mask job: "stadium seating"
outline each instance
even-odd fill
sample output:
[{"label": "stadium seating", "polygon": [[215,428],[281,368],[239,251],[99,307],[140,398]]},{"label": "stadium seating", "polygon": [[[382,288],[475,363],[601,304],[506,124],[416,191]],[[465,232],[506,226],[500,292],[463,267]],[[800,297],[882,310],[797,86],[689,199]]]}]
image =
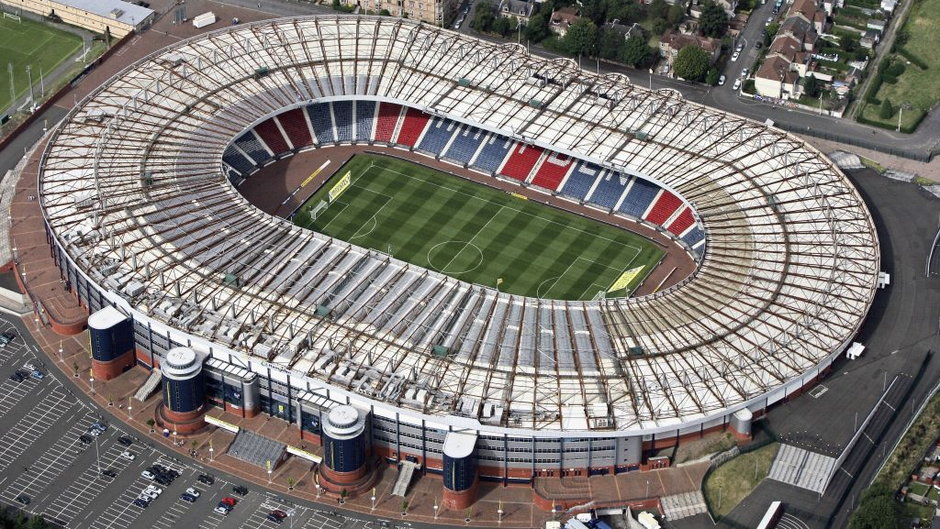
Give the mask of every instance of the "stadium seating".
[{"label": "stadium seating", "polygon": [[637,218],[641,218],[657,195],[660,189],[657,185],[640,178],[636,178],[629,191],[618,209],[623,213]]},{"label": "stadium seating", "polygon": [[611,171],[605,171],[602,178],[591,195],[588,200],[593,203],[606,208],[614,208],[627,185],[630,179],[630,175],[624,175]]},{"label": "stadium seating", "polygon": [[442,118],[433,118],[417,148],[436,156],[442,153],[447,144],[454,132],[458,127],[456,123]]},{"label": "stadium seating", "polygon": [[686,234],[681,237],[682,240],[691,247],[693,247],[700,242],[705,238],[704,232],[697,226],[693,226]]},{"label": "stadium seating", "polygon": [[408,108],[406,113],[396,141],[397,144],[409,147],[414,147],[417,143],[429,120],[430,116],[414,108]]},{"label": "stadium seating", "polygon": [[544,151],[540,148],[535,146],[517,143],[503,166],[500,170],[500,173],[510,178],[521,181],[525,181]]},{"label": "stadium seating", "polygon": [[682,210],[669,225],[667,230],[678,236],[685,232],[688,228],[694,224],[694,218],[690,208],[684,207]]},{"label": "stadium seating", "polygon": [[570,169],[573,163],[572,159],[565,155],[551,153],[545,157],[536,172],[531,183],[540,187],[553,191],[557,190],[560,184]]},{"label": "stadium seating", "polygon": [[298,149],[307,146],[312,145],[313,142],[307,122],[301,109],[297,108],[285,112],[279,115],[278,119],[288,136],[293,146]]},{"label": "stadium seating", "polygon": [[479,147],[486,137],[486,133],[479,129],[464,124],[458,131],[453,141],[444,156],[445,157],[463,164],[468,164],[471,160]]},{"label": "stadium seating", "polygon": [[335,122],[336,136],[336,142],[353,142],[353,114],[352,101],[336,101],[332,103],[333,117]]},{"label": "stadium seating", "polygon": [[391,142],[393,138],[402,109],[400,105],[385,103],[381,103],[378,112],[374,141]]},{"label": "stadium seating", "polygon": [[579,161],[565,183],[561,191],[563,195],[579,200],[584,200],[598,175],[603,171],[600,167],[583,161]]},{"label": "stadium seating", "polygon": [[321,144],[329,144],[334,143],[335,139],[329,105],[328,103],[310,105],[306,107],[316,138],[316,143]]},{"label": "stadium seating", "polygon": [[373,135],[375,123],[375,115],[376,103],[372,101],[358,100],[355,105],[356,123],[356,132],[355,137],[357,142],[366,142],[370,141]]},{"label": "stadium seating", "polygon": [[255,164],[247,158],[233,146],[229,146],[223,154],[223,161],[231,167],[246,176],[254,170]]},{"label": "stadium seating", "polygon": [[495,172],[499,168],[509,151],[512,141],[500,136],[492,134],[491,133],[473,163],[473,167],[482,171],[489,173]]},{"label": "stadium seating", "polygon": [[654,224],[663,225],[675,212],[682,204],[681,200],[670,192],[663,190],[659,197],[650,208],[644,219]]},{"label": "stadium seating", "polygon": [[235,140],[235,144],[244,152],[250,156],[256,165],[260,166],[273,158],[271,154],[267,151],[251,130],[247,132]]},{"label": "stadium seating", "polygon": [[290,147],[284,137],[273,117],[256,125],[255,131],[260,138],[269,148],[276,155],[290,151]]}]

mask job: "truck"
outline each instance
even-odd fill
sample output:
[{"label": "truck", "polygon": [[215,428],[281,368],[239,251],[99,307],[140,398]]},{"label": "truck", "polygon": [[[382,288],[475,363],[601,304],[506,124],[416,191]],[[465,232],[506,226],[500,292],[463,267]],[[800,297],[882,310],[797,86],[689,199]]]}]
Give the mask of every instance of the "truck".
[{"label": "truck", "polygon": [[193,20],[193,24],[195,28],[200,29],[207,26],[211,25],[217,21],[216,15],[212,12],[207,12],[197,16]]}]

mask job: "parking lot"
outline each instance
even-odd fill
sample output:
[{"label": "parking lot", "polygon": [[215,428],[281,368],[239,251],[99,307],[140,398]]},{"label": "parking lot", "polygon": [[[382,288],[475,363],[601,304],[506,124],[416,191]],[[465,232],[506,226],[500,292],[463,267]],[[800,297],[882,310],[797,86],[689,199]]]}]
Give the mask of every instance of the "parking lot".
[{"label": "parking lot", "polygon": [[[279,496],[257,485],[230,478],[170,452],[138,432],[132,431],[80,396],[58,370],[47,367],[19,320],[0,314],[0,332],[14,331],[17,336],[10,344],[0,345],[0,504],[16,507],[32,514],[42,514],[46,520],[62,527],[101,529],[145,528],[166,529],[177,527],[207,529],[262,528],[284,527],[310,529],[374,529],[419,526],[411,523],[362,519],[332,510],[332,508]],[[141,473],[156,463],[181,474],[168,485],[157,485]],[[163,491],[145,507],[136,506],[133,501],[151,484]],[[214,508],[227,496],[238,501],[227,514],[215,512]],[[182,500],[181,495],[191,486],[201,494],[192,503]],[[267,518],[274,509],[289,515],[279,522]],[[215,480],[211,486],[197,481],[202,473],[211,474]],[[233,493],[233,485],[246,485],[249,491],[244,497]],[[42,372],[42,378],[30,376],[34,369]],[[18,370],[27,375],[18,380],[14,375]],[[118,442],[123,435],[128,447]],[[92,428],[97,423],[103,430]],[[127,451],[133,458],[122,456]]]}]

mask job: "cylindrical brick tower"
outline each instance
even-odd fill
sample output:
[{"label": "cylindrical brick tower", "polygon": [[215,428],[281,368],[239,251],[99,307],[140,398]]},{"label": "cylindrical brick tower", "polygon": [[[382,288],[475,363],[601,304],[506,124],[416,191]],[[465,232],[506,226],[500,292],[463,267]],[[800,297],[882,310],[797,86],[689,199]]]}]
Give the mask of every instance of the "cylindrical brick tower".
[{"label": "cylindrical brick tower", "polygon": [[367,461],[366,416],[358,411],[355,407],[347,405],[341,405],[331,409],[322,426],[323,438],[323,464],[320,470],[328,480],[335,484],[353,484],[360,480],[366,473],[368,469]]},{"label": "cylindrical brick tower", "polygon": [[752,437],[752,431],[753,414],[748,408],[744,408],[732,414],[729,426],[733,434],[737,438],[742,441],[749,441]]},{"label": "cylindrical brick tower", "polygon": [[452,431],[446,435],[443,447],[443,492],[442,503],[445,508],[458,511],[468,508],[475,502],[478,485],[478,475],[476,458],[474,454],[477,437],[476,432]]},{"label": "cylindrical brick tower", "polygon": [[134,352],[133,325],[130,319],[112,306],[107,306],[87,317],[92,356],[92,376],[97,380],[109,380],[115,378],[134,365],[135,361]]},{"label": "cylindrical brick tower", "polygon": [[203,415],[205,399],[205,376],[202,370],[202,357],[187,347],[179,347],[169,350],[161,364],[164,405],[160,409],[161,423],[166,427],[180,433],[192,433],[205,425]]}]

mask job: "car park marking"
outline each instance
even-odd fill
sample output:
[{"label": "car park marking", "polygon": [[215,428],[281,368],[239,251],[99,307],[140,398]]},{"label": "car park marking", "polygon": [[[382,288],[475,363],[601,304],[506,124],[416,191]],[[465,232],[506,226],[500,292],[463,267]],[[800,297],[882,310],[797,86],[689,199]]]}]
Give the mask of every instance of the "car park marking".
[{"label": "car park marking", "polygon": [[[144,509],[133,505],[133,502],[148,484],[150,484],[150,480],[146,480],[139,476],[132,485],[126,489],[109,505],[105,511],[98,515],[91,527],[94,529],[108,529],[112,527],[127,528],[140,516]],[[153,502],[159,501],[159,497],[158,499]]]},{"label": "car park marking", "polygon": [[4,470],[30,446],[38,440],[45,431],[62,418],[75,402],[61,388],[55,387],[52,392],[37,404],[12,428],[0,439],[0,471]]},{"label": "car park marking", "polygon": [[31,377],[23,381],[18,383],[6,378],[0,386],[0,417],[2,417],[19,403],[21,399],[32,392],[39,382]]},{"label": "car park marking", "polygon": [[[74,482],[72,482],[64,493],[57,496],[43,512],[46,519],[63,525],[67,525],[84,510],[93,499],[97,497],[114,479],[98,475],[98,464],[93,461]],[[108,446],[101,457],[102,463],[102,468],[110,468],[119,473],[126,469],[130,462],[118,456],[125,448],[115,442]]]}]

